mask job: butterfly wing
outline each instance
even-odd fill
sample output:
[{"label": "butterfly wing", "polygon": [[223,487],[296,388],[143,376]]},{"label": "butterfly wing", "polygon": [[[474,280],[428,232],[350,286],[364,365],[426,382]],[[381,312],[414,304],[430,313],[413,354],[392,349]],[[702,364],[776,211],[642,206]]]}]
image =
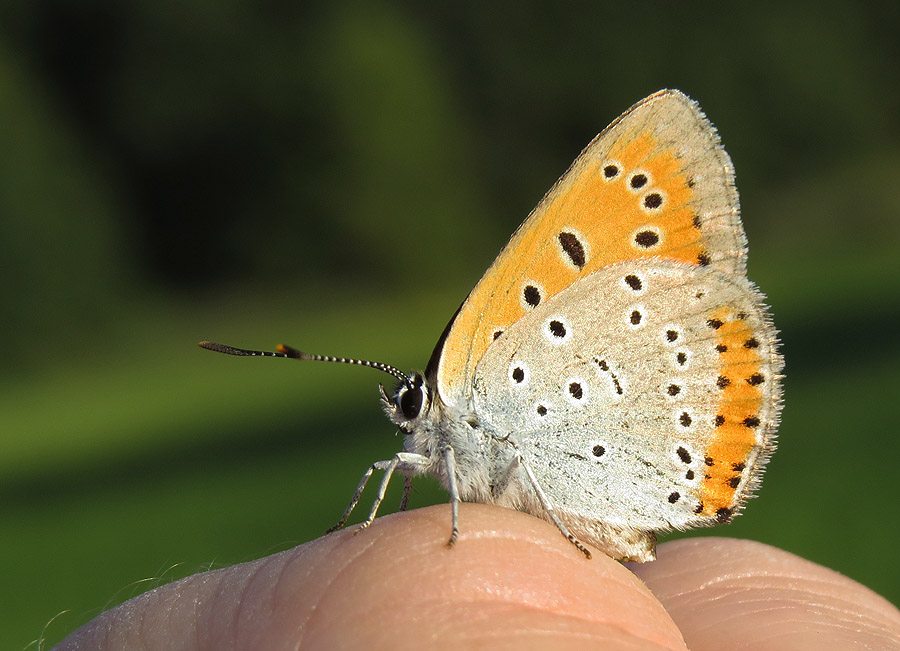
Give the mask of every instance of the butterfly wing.
[{"label": "butterfly wing", "polygon": [[511,439],[573,531],[592,542],[596,521],[623,530],[655,531],[720,523],[729,520],[752,489],[770,451],[779,413],[781,360],[776,351],[775,332],[759,294],[745,278],[679,262],[649,258],[616,263],[598,271],[554,296],[518,320],[490,347],[475,370],[474,403],[485,428]]},{"label": "butterfly wing", "polygon": [[469,400],[476,367],[492,342],[522,317],[580,279],[622,260],[660,257],[736,275],[744,275],[746,250],[730,159],[719,143],[717,134],[696,103],[677,90],[663,90],[636,104],[592,141],[521,226],[467,298],[440,341],[428,370],[445,405]]}]

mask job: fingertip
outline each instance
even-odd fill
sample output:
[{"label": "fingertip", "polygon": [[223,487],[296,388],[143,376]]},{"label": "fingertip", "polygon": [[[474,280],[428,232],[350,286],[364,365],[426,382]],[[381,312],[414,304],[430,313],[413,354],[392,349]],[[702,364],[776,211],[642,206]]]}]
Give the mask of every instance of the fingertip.
[{"label": "fingertip", "polygon": [[[386,646],[397,643],[396,635],[402,628],[404,641],[426,644],[438,632],[442,643],[467,647],[496,644],[499,639],[531,648],[539,638],[543,648],[552,640],[554,648],[581,648],[587,642],[611,649],[622,643],[666,649],[684,649],[680,634],[661,605],[638,579],[619,563],[598,552],[589,560],[550,523],[516,511],[477,504],[460,505],[460,536],[452,548],[446,544],[451,515],[446,504],[377,518],[364,538],[338,535],[332,542],[335,557],[354,559],[337,575],[329,568],[315,583],[328,586],[327,592],[342,598],[324,599],[317,607],[325,631],[340,631],[345,636],[351,626],[360,639],[329,639],[327,644]],[[347,613],[355,613],[351,624]]]}]

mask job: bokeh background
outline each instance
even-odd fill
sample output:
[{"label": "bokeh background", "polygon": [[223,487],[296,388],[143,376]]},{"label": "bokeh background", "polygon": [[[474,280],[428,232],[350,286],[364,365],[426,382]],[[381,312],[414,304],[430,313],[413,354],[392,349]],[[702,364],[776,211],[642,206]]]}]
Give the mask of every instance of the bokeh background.
[{"label": "bokeh background", "polygon": [[[662,87],[679,87],[702,103],[734,160],[751,249],[750,275],[768,295],[783,336],[788,375],[781,439],[760,495],[733,525],[709,533],[758,539],[828,565],[900,602],[898,497],[900,358],[900,20],[895,2],[787,3],[250,2],[63,1],[5,2],[0,9],[0,342],[0,649],[52,644],[102,610],[155,586],[201,570],[253,559],[313,539],[337,519],[367,463],[397,451],[401,441],[380,413],[375,385],[384,378],[366,369],[216,356],[195,347],[201,338],[260,348],[283,342],[316,352],[372,358],[421,369],[447,320],[514,229],[595,133],[635,101]],[[412,507],[445,500],[441,489],[424,480],[413,497]],[[396,509],[397,485],[385,510]]]}]

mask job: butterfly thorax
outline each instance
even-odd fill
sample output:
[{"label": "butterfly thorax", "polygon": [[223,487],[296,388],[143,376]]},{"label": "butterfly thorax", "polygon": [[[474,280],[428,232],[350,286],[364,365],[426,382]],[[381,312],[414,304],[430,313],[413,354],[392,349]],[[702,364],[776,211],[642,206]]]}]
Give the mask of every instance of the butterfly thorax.
[{"label": "butterfly thorax", "polygon": [[405,435],[404,452],[420,455],[426,460],[421,466],[421,474],[429,474],[438,478],[446,488],[449,482],[445,452],[448,447],[453,451],[460,497],[464,500],[485,503],[497,503],[516,508],[522,508],[522,498],[527,492],[515,473],[509,482],[509,469],[516,452],[508,440],[497,436],[478,419],[470,400],[461,399],[453,404],[446,404],[427,379],[419,373],[412,375],[410,383],[401,383],[390,397],[382,391],[382,403],[387,416]]}]

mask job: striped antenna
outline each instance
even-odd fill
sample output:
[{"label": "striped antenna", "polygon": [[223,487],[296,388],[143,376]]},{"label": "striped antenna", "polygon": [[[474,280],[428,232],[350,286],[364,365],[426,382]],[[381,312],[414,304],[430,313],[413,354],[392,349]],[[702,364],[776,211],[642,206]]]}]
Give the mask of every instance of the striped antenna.
[{"label": "striped antenna", "polygon": [[279,344],[274,352],[243,349],[217,343],[203,341],[198,344],[201,348],[221,353],[237,356],[252,356],[271,357],[350,364],[369,367],[376,369],[391,375],[412,388],[412,381],[407,375],[395,367],[385,363],[340,357],[328,356],[306,353],[285,345]]}]

